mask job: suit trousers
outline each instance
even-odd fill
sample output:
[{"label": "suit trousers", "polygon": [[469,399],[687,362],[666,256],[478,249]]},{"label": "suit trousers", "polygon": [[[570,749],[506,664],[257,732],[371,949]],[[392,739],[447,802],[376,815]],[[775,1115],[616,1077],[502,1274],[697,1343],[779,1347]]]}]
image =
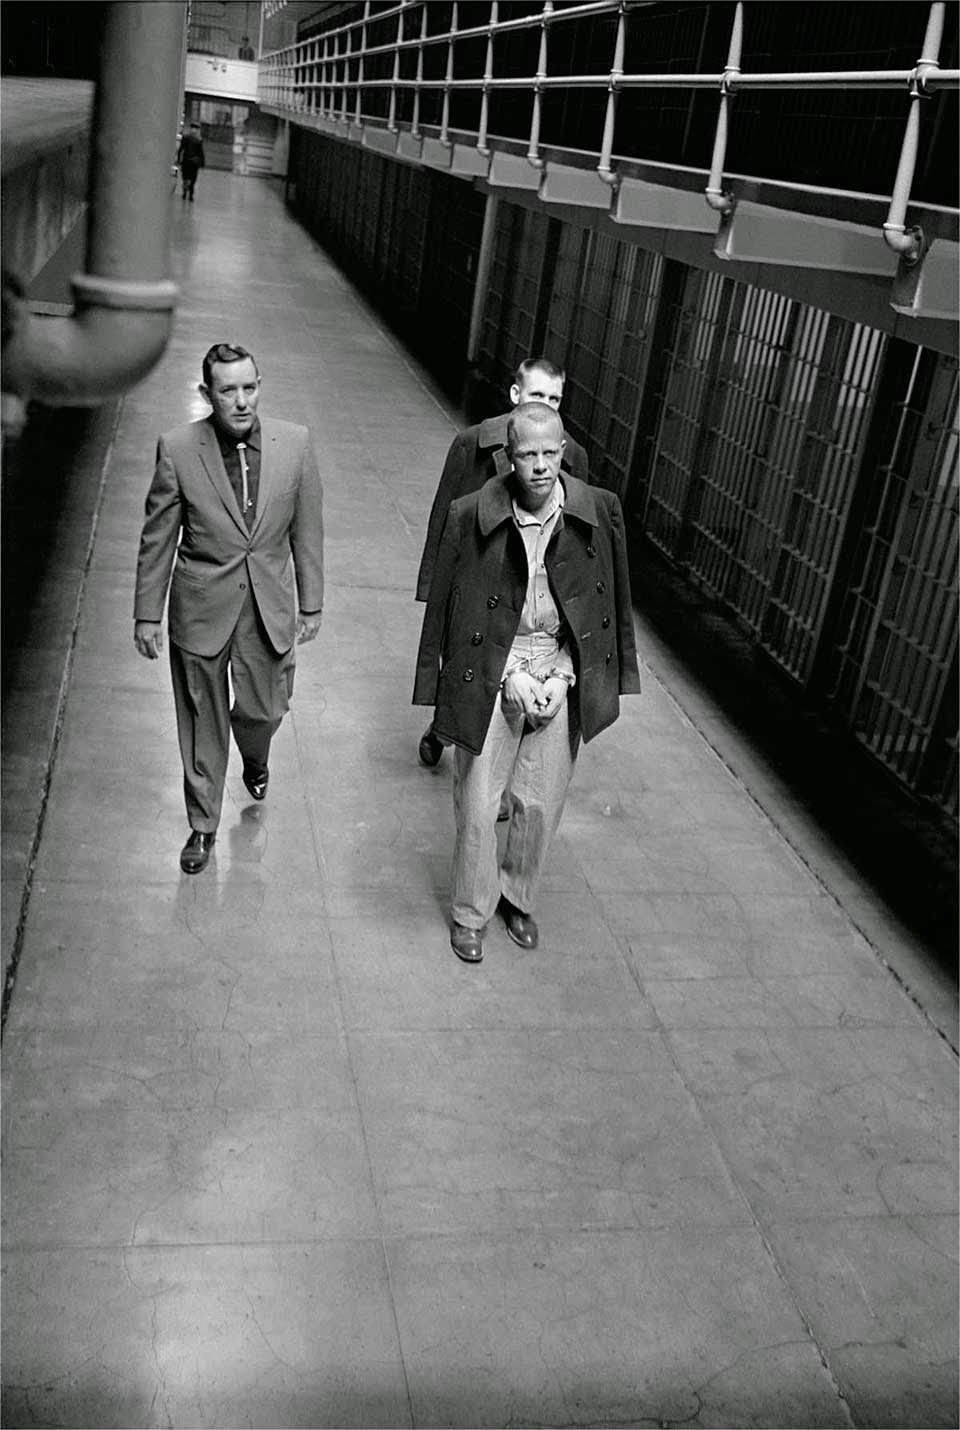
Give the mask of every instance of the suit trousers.
[{"label": "suit trousers", "polygon": [[[506,714],[501,699],[497,700],[481,753],[475,756],[458,747],[455,752],[454,789],[456,836],[453,865],[452,918],[458,925],[481,930],[494,914],[501,894],[523,912],[531,912],[549,845],[559,823],[574,765],[569,739],[567,699],[550,722],[532,730],[521,715]],[[502,861],[499,857],[496,821],[502,795],[510,784],[511,808]]]},{"label": "suit trousers", "polygon": [[[234,631],[222,650],[212,657],[197,655],[170,643],[170,655],[187,813],[191,829],[213,833],[219,826],[231,728],[241,756],[256,767],[267,767],[271,740],[289,707],[294,682],[295,646],[278,656],[264,629],[252,594],[249,589]],[[235,696],[230,706],[230,682]]]}]

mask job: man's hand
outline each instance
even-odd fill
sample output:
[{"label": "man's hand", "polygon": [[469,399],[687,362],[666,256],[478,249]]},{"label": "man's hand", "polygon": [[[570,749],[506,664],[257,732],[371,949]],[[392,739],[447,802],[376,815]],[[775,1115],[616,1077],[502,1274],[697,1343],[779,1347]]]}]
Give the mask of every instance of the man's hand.
[{"label": "man's hand", "polygon": [[140,655],[147,659],[152,660],[158,659],[163,648],[162,622],[135,621],[134,640],[136,648]]},{"label": "man's hand", "polygon": [[312,641],[317,635],[321,626],[322,614],[318,612],[313,614],[300,613],[297,622],[297,634],[296,641],[298,645]]},{"label": "man's hand", "polygon": [[540,725],[545,724],[556,715],[567,696],[569,685],[567,681],[558,676],[551,676],[540,685],[542,704],[533,723]]},{"label": "man's hand", "polygon": [[544,702],[543,688],[538,680],[525,671],[519,669],[510,673],[503,685],[503,705],[508,714],[521,714],[533,724],[539,723],[541,709]]}]

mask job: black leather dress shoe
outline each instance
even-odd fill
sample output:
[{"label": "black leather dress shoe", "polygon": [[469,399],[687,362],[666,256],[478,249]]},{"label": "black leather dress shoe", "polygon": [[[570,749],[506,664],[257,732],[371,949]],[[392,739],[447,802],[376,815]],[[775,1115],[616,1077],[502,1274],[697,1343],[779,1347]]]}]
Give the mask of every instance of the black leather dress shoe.
[{"label": "black leather dress shoe", "polygon": [[245,761],[243,766],[242,779],[247,790],[254,800],[261,801],[265,798],[269,780],[269,771],[267,767],[253,764]]},{"label": "black leather dress shoe", "polygon": [[507,933],[516,944],[525,949],[534,949],[538,946],[539,934],[538,926],[532,917],[517,908],[506,899],[502,897],[500,909],[506,928]]},{"label": "black leather dress shoe", "polygon": [[463,962],[474,963],[481,961],[483,957],[483,930],[471,929],[454,922],[452,926],[450,940],[453,950]]},{"label": "black leather dress shoe", "polygon": [[180,854],[180,867],[185,873],[194,874],[201,872],[207,865],[211,849],[216,837],[215,832],[192,831]]},{"label": "black leather dress shoe", "polygon": [[435,767],[442,756],[444,747],[442,742],[435,736],[431,726],[424,733],[420,740],[418,748],[418,756],[421,763],[427,767]]}]

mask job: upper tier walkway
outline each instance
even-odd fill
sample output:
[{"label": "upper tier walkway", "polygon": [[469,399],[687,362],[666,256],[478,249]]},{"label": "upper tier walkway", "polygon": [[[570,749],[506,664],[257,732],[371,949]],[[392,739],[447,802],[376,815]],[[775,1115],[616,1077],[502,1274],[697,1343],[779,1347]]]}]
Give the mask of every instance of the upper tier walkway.
[{"label": "upper tier walkway", "polygon": [[[204,171],[193,207],[173,196],[181,302],[173,341],[158,370],[126,399],[111,452],[4,1045],[4,1423],[11,1426],[945,1426],[956,1425],[956,1063],[947,1042],[857,926],[855,889],[825,886],[779,831],[792,817],[772,780],[756,800],[715,751],[709,717],[639,617],[644,693],[582,754],[541,900],[541,949],[523,954],[493,925],[481,966],[459,964],[447,945],[446,894],[452,831],[449,753],[433,772],[415,759],[426,713],[409,705],[420,613],[412,592],[429,502],[457,417],[312,240],[286,215],[277,185]],[[267,802],[248,802],[234,751],[220,836],[203,875],[181,876],[177,856],[186,832],[169,670],[134,653],[132,599],[137,542],[157,432],[205,413],[196,389],[202,352],[219,338],[249,345],[263,365],[262,411],[311,424],[326,491],[328,597],[319,640],[301,650],[292,712],[276,738]]]}]

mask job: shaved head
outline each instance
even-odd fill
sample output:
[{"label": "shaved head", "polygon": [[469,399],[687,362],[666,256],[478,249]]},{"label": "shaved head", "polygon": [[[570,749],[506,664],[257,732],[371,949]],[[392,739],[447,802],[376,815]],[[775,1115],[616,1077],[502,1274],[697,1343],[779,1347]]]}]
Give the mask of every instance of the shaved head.
[{"label": "shaved head", "polygon": [[518,434],[521,430],[525,433],[535,431],[540,435],[549,435],[562,443],[563,439],[563,428],[561,419],[555,409],[543,403],[525,403],[515,408],[509,418],[507,428],[507,449],[512,453],[516,450],[518,443]]}]

